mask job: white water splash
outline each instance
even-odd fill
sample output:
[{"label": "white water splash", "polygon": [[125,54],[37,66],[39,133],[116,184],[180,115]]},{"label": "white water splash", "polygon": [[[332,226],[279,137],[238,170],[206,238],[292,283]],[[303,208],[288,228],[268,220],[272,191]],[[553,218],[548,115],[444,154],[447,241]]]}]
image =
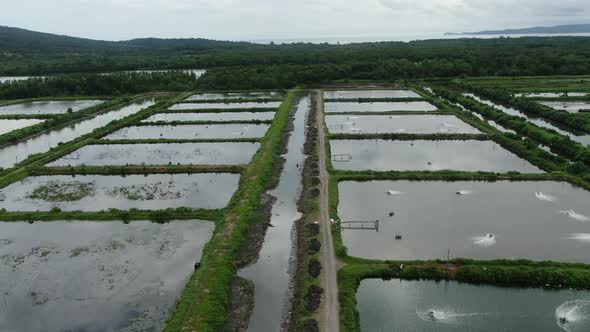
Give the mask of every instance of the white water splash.
[{"label": "white water splash", "polygon": [[582,242],[590,242],[590,233],[572,233],[574,234],[570,234],[569,239],[574,240],[576,240]]},{"label": "white water splash", "polygon": [[349,131],[354,132],[361,132],[364,130],[360,128],[358,128],[353,127],[349,129]]},{"label": "white water splash", "polygon": [[458,195],[469,195],[473,194],[473,191],[469,190],[460,190],[455,193]]},{"label": "white water splash", "polygon": [[464,314],[456,313],[450,310],[442,309],[441,310],[435,309],[431,309],[429,310],[420,312],[418,311],[416,312],[419,318],[426,321],[437,322],[445,324],[455,324],[460,323],[460,320],[466,318],[486,315],[489,313],[466,313]]},{"label": "white water splash", "polygon": [[489,233],[483,236],[479,236],[473,237],[473,244],[477,246],[484,247],[489,247],[495,245],[497,241],[496,240],[496,236],[493,234]]},{"label": "white water splash", "polygon": [[399,191],[392,190],[388,190],[386,193],[387,195],[392,196],[402,195],[403,193]]},{"label": "white water splash", "polygon": [[564,214],[571,218],[572,219],[583,222],[590,222],[590,218],[584,215],[577,213],[573,210],[563,210],[559,212],[563,214]]},{"label": "white water splash", "polygon": [[347,119],[350,120],[359,119],[359,117],[357,116],[348,116]]},{"label": "white water splash", "polygon": [[535,197],[540,200],[544,201],[553,202],[555,201],[555,197],[545,194],[541,192],[535,192]]},{"label": "white water splash", "polygon": [[577,330],[580,325],[585,323],[589,318],[588,314],[590,314],[590,301],[586,300],[574,300],[572,301],[568,301],[562,304],[556,309],[555,314],[556,321],[559,327],[566,331],[570,331]]}]

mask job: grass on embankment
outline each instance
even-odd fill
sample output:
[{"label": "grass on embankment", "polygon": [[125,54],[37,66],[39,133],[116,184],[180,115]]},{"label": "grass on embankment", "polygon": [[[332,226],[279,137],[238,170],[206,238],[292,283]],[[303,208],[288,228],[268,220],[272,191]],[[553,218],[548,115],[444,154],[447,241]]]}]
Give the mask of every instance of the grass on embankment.
[{"label": "grass on embankment", "polygon": [[165,331],[219,331],[226,323],[228,306],[230,302],[230,283],[236,275],[237,271],[235,264],[238,252],[245,243],[250,225],[256,222],[260,222],[257,217],[261,206],[261,198],[266,190],[275,186],[280,175],[275,166],[279,163],[283,140],[287,138],[284,134],[290,119],[290,114],[296,98],[296,92],[292,91],[287,96],[283,104],[279,107],[273,124],[262,141],[261,148],[254,157],[252,162],[244,171],[240,181],[238,190],[234,195],[222,220],[214,232],[213,236],[204,249],[200,269],[194,273],[188,282],[181,296],[171,317],[166,324]]}]

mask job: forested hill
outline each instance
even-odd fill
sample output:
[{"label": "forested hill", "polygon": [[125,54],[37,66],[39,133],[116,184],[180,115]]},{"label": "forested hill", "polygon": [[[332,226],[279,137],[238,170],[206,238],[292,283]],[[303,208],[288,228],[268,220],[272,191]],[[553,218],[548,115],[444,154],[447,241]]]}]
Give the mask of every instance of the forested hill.
[{"label": "forested hill", "polygon": [[39,33],[15,28],[0,28],[0,75],[43,75],[78,73],[96,73],[142,69],[208,69],[208,73],[199,80],[204,87],[212,89],[286,88],[300,84],[349,79],[394,80],[403,78],[452,77],[464,75],[471,76],[513,76],[590,74],[590,37],[543,37],[476,39],[446,39],[405,42],[379,42],[338,45],[305,43],[270,45],[197,39],[162,39],[150,38],[119,42],[101,41]]},{"label": "forested hill", "polygon": [[221,41],[211,40],[199,38],[183,39],[170,39],[148,38],[136,39],[125,41],[106,41],[81,38],[32,31],[24,29],[2,26],[0,26],[0,51],[5,52],[21,52],[25,53],[46,52],[95,52],[100,51],[120,53],[131,52],[136,51],[147,52],[151,51],[156,52],[168,51],[172,52],[180,50],[192,50],[196,51],[201,50],[219,48],[237,47],[250,45],[250,43],[241,42]]},{"label": "forested hill", "polygon": [[560,34],[583,33],[590,33],[590,24],[577,24],[575,25],[563,25],[547,27],[541,26],[528,28],[516,29],[492,30],[473,32],[451,33],[447,33],[447,35],[499,35],[522,34]]}]

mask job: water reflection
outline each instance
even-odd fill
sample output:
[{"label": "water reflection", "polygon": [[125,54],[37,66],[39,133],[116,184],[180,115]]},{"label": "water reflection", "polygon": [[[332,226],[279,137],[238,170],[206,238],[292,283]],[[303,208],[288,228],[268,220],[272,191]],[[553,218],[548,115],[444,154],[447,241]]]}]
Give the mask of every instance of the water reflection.
[{"label": "water reflection", "polygon": [[127,225],[119,222],[58,222],[29,224],[25,223],[0,223],[0,279],[2,283],[2,293],[0,297],[0,330],[20,332],[39,331],[161,331],[170,312],[193,270],[195,262],[199,261],[203,247],[209,239],[214,227],[213,223],[196,220],[174,222],[162,225],[145,222],[133,222]]},{"label": "water reflection", "polygon": [[374,98],[420,98],[422,97],[415,92],[410,90],[340,90],[336,91],[324,91],[323,95],[324,99],[344,99],[367,98],[367,99]]},{"label": "water reflection", "polygon": [[[375,181],[371,182],[343,182],[339,184],[339,200],[338,213],[342,221],[359,220],[379,220],[379,232],[358,232],[343,230],[342,237],[350,255],[366,258],[391,259],[446,259],[448,254],[453,258],[459,257],[481,259],[519,258],[590,263],[588,235],[590,231],[590,223],[582,219],[590,217],[590,193],[566,183],[554,182],[447,182]],[[401,234],[403,239],[395,241],[395,234]],[[404,193],[399,195],[389,195],[389,191]]]},{"label": "water reflection", "polygon": [[270,126],[269,125],[247,124],[215,124],[213,125],[185,125],[163,126],[137,126],[124,128],[106,136],[105,139],[119,140],[132,139],[221,139],[258,138],[263,137]]},{"label": "water reflection", "polygon": [[186,100],[214,100],[225,99],[229,100],[236,99],[282,99],[284,96],[284,94],[279,92],[247,92],[241,93],[210,93],[196,94],[191,96]]},{"label": "water reflection", "polygon": [[401,111],[436,111],[437,109],[435,106],[425,101],[413,101],[411,102],[366,102],[362,103],[354,102],[325,102],[324,107],[326,113],[337,113],[366,112],[378,112]]},{"label": "water reflection", "polygon": [[[590,308],[587,303],[590,298],[590,293],[586,291],[564,290],[560,291],[536,289],[519,289],[468,285],[455,282],[409,281],[394,280],[386,281],[372,279],[362,281],[357,294],[358,307],[362,331],[557,331],[564,330],[573,332],[590,330]],[[568,317],[567,323],[560,323],[558,317]]]},{"label": "water reflection", "polygon": [[244,102],[240,103],[183,103],[174,105],[169,108],[171,110],[187,110],[210,109],[238,109],[261,108],[276,109],[280,106],[282,102]]},{"label": "water reflection", "polygon": [[126,210],[133,208],[145,210],[155,210],[181,207],[215,209],[225,207],[237,188],[239,175],[235,174],[151,174],[153,175],[103,176],[98,175],[78,176],[48,176],[30,177],[3,188],[1,192],[4,196],[4,200],[0,202],[0,208],[4,208],[9,211],[47,211],[56,207],[66,211],[96,211],[107,210],[112,208]]},{"label": "water reflection", "polygon": [[428,141],[424,140],[410,141],[361,140],[330,140],[333,167],[342,170],[373,170],[384,171],[395,170],[399,171],[412,170],[426,170],[430,171],[445,170],[482,171],[500,172],[517,171],[525,173],[542,173],[540,169],[506,150],[492,141]]},{"label": "water reflection", "polygon": [[357,116],[335,115],[330,115],[325,117],[327,126],[330,132],[335,134],[340,133],[359,133],[363,134],[398,133],[423,134],[446,133],[458,133],[475,134],[482,132],[465,123],[455,116],[445,115],[393,115],[385,116],[379,115]]},{"label": "water reflection", "polygon": [[102,100],[63,100],[61,101],[37,101],[4,106],[0,106],[0,115],[53,115],[66,113],[70,108],[74,112],[90,107],[94,106],[103,102]]},{"label": "water reflection", "polygon": [[181,121],[241,121],[258,120],[262,121],[269,120],[273,120],[275,116],[276,112],[230,112],[208,113],[202,113],[163,113],[155,114],[142,122],[155,122],[162,121],[166,122]]},{"label": "water reflection", "polygon": [[42,134],[13,145],[7,146],[0,150],[0,167],[6,168],[14,166],[17,163],[22,161],[32,154],[43,153],[48,151],[60,143],[64,143],[86,134],[90,133],[96,129],[104,126],[113,121],[127,117],[155,104],[157,102],[153,99],[146,99],[96,116],[90,119],[81,121],[77,123]]},{"label": "water reflection", "polygon": [[276,197],[276,201],[272,208],[271,227],[268,228],[259,257],[256,263],[240,271],[240,275],[254,283],[255,295],[254,310],[249,324],[248,331],[283,331],[288,316],[291,274],[290,268],[293,244],[292,233],[294,224],[301,216],[297,209],[297,204],[302,186],[302,169],[305,159],[303,148],[305,140],[305,125],[310,102],[307,96],[299,102],[294,121],[294,129],[291,134],[288,143],[288,151],[285,157],[285,163],[278,186],[271,194]]},{"label": "water reflection", "polygon": [[0,119],[0,135],[2,135],[18,129],[24,128],[30,126],[43,122],[45,120],[26,119],[12,120],[8,120]]},{"label": "water reflection", "polygon": [[193,165],[229,165],[248,164],[259,148],[260,143],[161,143],[157,144],[125,144],[91,145],[86,146],[58,160],[48,164],[48,166],[76,166],[87,165],[98,166],[119,165],[166,165],[170,164]]}]

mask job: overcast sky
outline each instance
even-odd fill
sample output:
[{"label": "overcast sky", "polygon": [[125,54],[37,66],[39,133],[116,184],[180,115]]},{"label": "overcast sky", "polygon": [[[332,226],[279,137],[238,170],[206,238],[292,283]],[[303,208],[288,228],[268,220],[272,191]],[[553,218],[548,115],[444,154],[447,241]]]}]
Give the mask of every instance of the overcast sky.
[{"label": "overcast sky", "polygon": [[322,0],[0,0],[0,24],[40,31],[98,39],[121,40],[142,37],[156,37],[173,38],[198,37],[235,40],[275,40],[320,38],[340,36],[353,37],[436,36],[448,31],[475,31],[487,29],[528,27],[538,25],[548,25],[590,23],[590,0]]}]

